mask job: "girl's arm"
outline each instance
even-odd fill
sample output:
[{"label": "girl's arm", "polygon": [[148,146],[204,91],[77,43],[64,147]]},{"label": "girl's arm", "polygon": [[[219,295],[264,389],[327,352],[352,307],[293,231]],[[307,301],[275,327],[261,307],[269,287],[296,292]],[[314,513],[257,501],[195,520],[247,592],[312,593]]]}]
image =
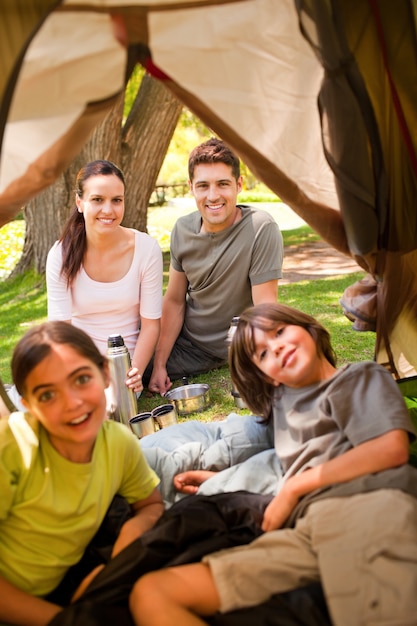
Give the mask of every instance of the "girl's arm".
[{"label": "girl's arm", "polygon": [[132,504],[131,507],[135,515],[125,522],[114,545],[112,552],[112,557],[119,553],[123,549],[133,541],[139,537],[145,532],[153,527],[164,511],[164,504],[159,490],[156,487],[153,492],[146,498]]},{"label": "girl's arm", "polygon": [[297,504],[301,497],[317,489],[340,483],[346,482],[367,474],[375,473],[402,465],[408,462],[409,454],[409,440],[408,433],[403,430],[396,429],[361,444],[349,450],[343,454],[315,467],[300,473],[289,478],[265,510],[262,529],[268,531],[280,528]]},{"label": "girl's arm", "polygon": [[6,623],[13,624],[17,626],[45,626],[63,609],[61,607],[31,595],[19,589],[0,576],[0,622],[6,624]]},{"label": "girl's arm", "polygon": [[[125,522],[113,547],[111,556],[114,557],[132,542],[148,530],[153,527],[164,511],[164,506],[162,498],[156,487],[153,492],[145,499],[136,502],[130,505],[135,515]],[[93,580],[106,565],[102,564],[93,569],[83,580],[72,597],[72,603],[79,599]]]}]

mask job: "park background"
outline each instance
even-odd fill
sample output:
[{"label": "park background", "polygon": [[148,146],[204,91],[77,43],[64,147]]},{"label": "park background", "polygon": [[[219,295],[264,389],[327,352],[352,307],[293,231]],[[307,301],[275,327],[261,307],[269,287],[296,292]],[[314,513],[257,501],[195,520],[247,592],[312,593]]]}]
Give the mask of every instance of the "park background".
[{"label": "park background", "polygon": [[[138,71],[128,85],[124,99],[122,121],[111,116],[107,122],[126,133],[121,139],[123,162],[129,164],[130,180],[145,178],[142,186],[126,184],[129,205],[126,225],[145,230],[159,242],[164,254],[164,290],[168,277],[170,232],[178,217],[196,209],[192,197],[186,192],[188,155],[192,148],[212,135],[211,131],[186,109],[179,104],[149,77]],[[284,240],[284,259],[283,278],[279,285],[279,300],[315,316],[329,329],[340,364],[353,361],[374,359],[375,333],[354,331],[339,302],[345,288],[365,275],[353,260],[338,253],[322,241],[303,221],[263,184],[258,181],[242,162],[244,185],[238,200],[266,210],[274,217],[281,229]],[[103,146],[106,124],[104,129],[98,129],[87,146],[60,180],[23,210],[19,217],[0,229],[0,376],[3,383],[11,384],[10,361],[13,347],[29,326],[44,321],[47,315],[44,267],[47,252],[59,234],[60,228],[73,204],[73,184],[76,172],[84,163],[95,158],[109,158],[108,149]],[[144,110],[144,92],[152,95],[154,114],[168,103],[171,110],[169,128],[161,122],[161,127],[149,134],[149,119],[145,125],[147,142],[155,142],[161,134],[164,140],[158,149],[158,159],[153,158],[153,174],[149,174],[150,163],[137,155],[133,164],[123,150],[126,142],[138,141],[145,122],[139,112]],[[190,417],[206,421],[223,418],[236,409],[230,392],[231,385],[228,367],[194,378],[191,382],[205,382],[210,385],[211,405],[207,411]],[[144,391],[139,401],[139,410],[148,410],[161,403],[161,397]],[[155,89],[159,90],[159,100],[155,98]],[[41,214],[46,221],[39,223]]]}]

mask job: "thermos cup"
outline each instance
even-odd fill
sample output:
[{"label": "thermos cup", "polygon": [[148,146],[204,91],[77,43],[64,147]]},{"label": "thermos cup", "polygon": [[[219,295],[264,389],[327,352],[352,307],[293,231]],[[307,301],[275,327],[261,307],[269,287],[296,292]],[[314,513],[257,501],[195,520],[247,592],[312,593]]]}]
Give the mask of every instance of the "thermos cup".
[{"label": "thermos cup", "polygon": [[[232,319],[227,336],[226,341],[230,350],[230,346],[239,321],[239,317],[235,315]],[[246,406],[233,382],[232,383],[231,395],[233,396],[235,406],[240,409],[246,408]]]}]

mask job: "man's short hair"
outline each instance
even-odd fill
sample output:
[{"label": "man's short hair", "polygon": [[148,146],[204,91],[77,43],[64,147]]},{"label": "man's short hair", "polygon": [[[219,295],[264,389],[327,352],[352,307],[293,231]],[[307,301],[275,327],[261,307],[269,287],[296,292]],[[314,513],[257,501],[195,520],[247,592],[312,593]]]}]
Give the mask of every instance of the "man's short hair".
[{"label": "man's short hair", "polygon": [[239,159],[224,142],[219,139],[213,137],[205,142],[194,148],[190,154],[188,166],[189,180],[193,181],[195,167],[200,164],[223,163],[230,166],[232,170],[233,177],[238,180],[240,176],[240,163]]}]

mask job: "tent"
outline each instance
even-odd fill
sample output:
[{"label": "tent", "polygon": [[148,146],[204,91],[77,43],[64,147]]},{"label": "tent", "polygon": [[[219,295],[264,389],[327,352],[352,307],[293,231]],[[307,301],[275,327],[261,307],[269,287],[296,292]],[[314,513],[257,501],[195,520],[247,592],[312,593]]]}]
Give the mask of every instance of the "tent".
[{"label": "tent", "polygon": [[417,93],[416,4],[411,0],[212,0],[2,0],[0,28],[1,69],[0,78],[0,226],[12,218],[29,199],[53,182],[72,160],[124,87],[132,60],[139,60],[149,72],[161,80],[217,134],[232,146],[253,172],[331,245],[354,258],[366,270],[377,312],[377,360],[390,360],[394,372],[417,366],[417,154]]}]

